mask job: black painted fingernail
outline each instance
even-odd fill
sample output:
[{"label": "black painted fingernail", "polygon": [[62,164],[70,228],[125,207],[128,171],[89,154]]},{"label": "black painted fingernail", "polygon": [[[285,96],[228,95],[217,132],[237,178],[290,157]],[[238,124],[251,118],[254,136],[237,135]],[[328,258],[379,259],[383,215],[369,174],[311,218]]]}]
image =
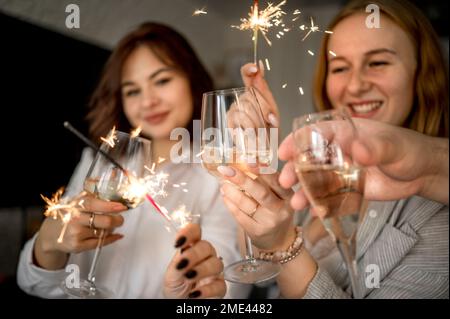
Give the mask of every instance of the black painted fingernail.
[{"label": "black painted fingernail", "polygon": [[180,270],[184,268],[188,265],[189,261],[188,259],[184,258],[177,264],[176,268],[179,270]]},{"label": "black painted fingernail", "polygon": [[188,298],[196,298],[200,296],[201,295],[201,291],[197,290],[196,290],[192,292],[188,295]]},{"label": "black painted fingernail", "polygon": [[191,279],[195,277],[196,275],[197,277],[197,272],[195,270],[192,270],[188,271],[185,275],[186,278]]},{"label": "black painted fingernail", "polygon": [[180,250],[180,253],[182,253],[188,249],[190,247],[188,246],[185,247]]},{"label": "black painted fingernail", "polygon": [[186,242],[187,238],[184,236],[181,237],[177,239],[175,244],[175,248],[179,248],[181,246]]}]

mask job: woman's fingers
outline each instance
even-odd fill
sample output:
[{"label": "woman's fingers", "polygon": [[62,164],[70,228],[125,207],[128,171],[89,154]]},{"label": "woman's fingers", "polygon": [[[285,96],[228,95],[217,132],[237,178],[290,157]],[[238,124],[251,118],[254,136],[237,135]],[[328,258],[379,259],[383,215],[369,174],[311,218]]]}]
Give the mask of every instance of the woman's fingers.
[{"label": "woman's fingers", "polygon": [[254,200],[250,198],[242,191],[237,186],[230,183],[223,183],[221,190],[226,198],[230,200],[234,203],[239,205],[239,209],[246,214],[250,216],[258,208],[259,204]]},{"label": "woman's fingers", "polygon": [[[250,178],[239,170],[228,166],[221,166],[217,169],[224,177],[227,180],[238,186],[246,192],[256,201],[262,206],[272,211],[278,211],[283,204],[279,197],[267,186]],[[237,199],[236,203],[240,203],[239,199],[243,200],[242,196],[246,196],[243,194],[239,195],[233,191],[233,202],[235,198]],[[225,187],[231,191],[231,188],[224,184],[223,188]]]},{"label": "woman's fingers", "polygon": [[89,213],[85,212],[80,214],[79,216],[73,218],[73,220],[79,223],[90,228],[92,220],[92,228],[103,229],[112,229],[120,226],[123,224],[124,220],[123,216],[119,215],[111,215],[99,214]]},{"label": "woman's fingers", "polygon": [[116,202],[110,202],[99,199],[92,196],[85,196],[83,199],[83,211],[90,212],[112,213],[116,213],[121,212],[127,210],[127,207],[120,203]]},{"label": "woman's fingers", "polygon": [[[71,252],[76,253],[94,249],[96,248],[100,239],[101,238],[90,238],[88,239],[79,241],[67,242],[64,244],[70,246],[70,248]],[[106,235],[102,246],[105,246],[113,243],[125,237],[121,234],[109,234],[111,235]]]},{"label": "woman's fingers", "polygon": [[192,245],[200,240],[201,236],[201,229],[199,225],[195,224],[191,223],[193,224],[188,224],[180,230],[177,234],[175,244],[175,248],[181,248],[182,250]]},{"label": "woman's fingers", "polygon": [[258,180],[262,181],[264,183],[274,191],[278,197],[279,197],[286,200],[291,198],[293,194],[293,190],[290,188],[286,189],[280,186],[279,179],[280,173],[278,172],[275,173],[271,174],[262,174],[258,176]]},{"label": "woman's fingers", "polygon": [[301,210],[309,206],[309,202],[306,197],[303,191],[304,190],[298,190],[292,197],[290,203],[292,208],[293,208],[296,210]]},{"label": "woman's fingers", "polygon": [[279,182],[282,187],[287,189],[290,188],[295,185],[298,181],[297,174],[296,176],[295,170],[294,163],[290,161],[284,165],[284,166],[279,176]]},{"label": "woman's fingers", "polygon": [[202,262],[189,269],[187,269],[183,276],[188,280],[194,282],[206,278],[219,275],[223,270],[223,263],[218,257],[214,256],[202,261]]},{"label": "woman's fingers", "polygon": [[283,140],[278,149],[278,155],[280,159],[281,160],[286,161],[290,161],[294,159],[295,153],[295,144],[292,132]]},{"label": "woman's fingers", "polygon": [[232,213],[238,224],[242,226],[247,233],[252,234],[258,229],[260,225],[256,223],[254,219],[247,214],[242,211],[235,203],[226,197],[224,197],[223,200],[226,206],[231,213]]},{"label": "woman's fingers", "polygon": [[190,281],[194,282],[204,278],[217,275],[223,271],[223,262],[216,256],[216,252],[213,246],[208,242],[202,240],[187,247],[174,257],[171,267],[174,267],[178,273],[178,277]]},{"label": "woman's fingers", "polygon": [[175,259],[177,259],[176,264],[176,268],[185,272],[191,269],[203,261],[211,257],[216,257],[216,252],[213,246],[207,241],[201,240],[183,250],[180,255]]},{"label": "woman's fingers", "polygon": [[221,298],[225,296],[226,290],[226,285],[224,279],[220,278],[214,278],[206,284],[200,286],[196,286],[189,294],[188,297],[191,298]]},{"label": "woman's fingers", "polygon": [[265,121],[270,124],[274,127],[279,127],[279,114],[277,105],[268,85],[264,77],[264,66],[260,60],[259,66],[259,70],[255,64],[249,63],[241,67],[241,75],[245,86],[252,87],[256,89],[255,91],[262,110]]}]

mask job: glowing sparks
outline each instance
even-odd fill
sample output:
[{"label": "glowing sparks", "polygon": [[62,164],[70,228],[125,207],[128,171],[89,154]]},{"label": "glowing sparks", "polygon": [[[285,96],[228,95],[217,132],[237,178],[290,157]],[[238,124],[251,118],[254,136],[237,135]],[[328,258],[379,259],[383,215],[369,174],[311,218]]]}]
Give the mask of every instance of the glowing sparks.
[{"label": "glowing sparks", "polygon": [[[302,40],[303,42],[311,33],[319,31],[319,27],[316,25],[314,25],[314,22],[312,16],[311,19],[311,27],[310,25],[309,30]],[[300,28],[303,30],[309,28],[302,25]]]},{"label": "glowing sparks", "polygon": [[282,86],[283,89],[287,87],[287,83],[284,83]]},{"label": "glowing sparks", "polygon": [[152,174],[145,177],[144,179],[144,183],[148,193],[153,197],[161,196],[163,197],[167,196],[167,192],[165,191],[165,187],[168,182],[168,180],[169,174],[168,174],[164,172],[161,172],[157,174]]},{"label": "glowing sparks", "polygon": [[314,56],[314,53],[310,50],[306,51],[312,56]]},{"label": "glowing sparks", "polygon": [[269,61],[267,58],[265,59],[266,69],[270,71],[270,66]]},{"label": "glowing sparks", "polygon": [[332,56],[336,57],[337,56],[336,53],[332,52],[334,51],[329,50],[329,52]]},{"label": "glowing sparks", "polygon": [[166,159],[162,157],[159,157],[158,160],[158,164],[159,164],[163,163]]},{"label": "glowing sparks", "polygon": [[142,129],[140,126],[135,129],[130,132],[131,138],[135,138],[138,137],[142,130]]},{"label": "glowing sparks", "polygon": [[83,192],[73,198],[61,198],[64,191],[64,187],[60,187],[52,196],[52,198],[47,198],[41,194],[41,198],[45,201],[46,205],[44,215],[51,218],[56,219],[61,218],[63,225],[63,227],[59,236],[56,242],[61,243],[65,234],[68,224],[72,218],[80,215],[80,209],[83,208],[83,204],[84,200],[81,198],[87,193]]},{"label": "glowing sparks", "polygon": [[293,13],[293,15],[297,15],[301,14],[301,11],[298,9],[296,9]]},{"label": "glowing sparks", "polygon": [[304,95],[304,92],[302,87],[300,85],[299,90],[300,94],[303,95]]},{"label": "glowing sparks", "polygon": [[179,188],[181,186],[178,184],[173,184],[172,186],[175,188]]},{"label": "glowing sparks", "polygon": [[[251,8],[248,18],[240,18],[241,24],[238,26],[231,26],[240,30],[253,30],[253,35],[252,39],[254,43],[254,61],[256,64],[257,58],[257,45],[258,31],[262,34],[267,43],[271,46],[271,41],[267,38],[267,33],[271,27],[283,25],[282,17],[286,14],[281,8],[286,2],[286,0],[281,1],[280,3],[274,6],[269,2],[265,10],[259,10],[258,5],[258,0],[254,0],[254,4]],[[279,34],[277,34],[278,39],[279,38]]]},{"label": "glowing sparks", "polygon": [[194,156],[199,157],[204,153],[204,150],[203,150]]},{"label": "glowing sparks", "polygon": [[195,16],[201,15],[201,14],[205,15],[207,14],[206,7],[202,7],[201,9],[196,9],[193,13],[192,15]]},{"label": "glowing sparks", "polygon": [[325,30],[327,31],[323,31],[328,34],[333,34],[333,31]]},{"label": "glowing sparks", "polygon": [[110,132],[109,132],[107,137],[106,138],[102,137],[101,138],[102,141],[106,143],[112,148],[115,146],[115,142],[117,138],[116,135],[116,130],[114,125],[112,129]]},{"label": "glowing sparks", "polygon": [[200,216],[197,214],[195,214],[190,211],[186,208],[186,205],[179,205],[173,212],[169,214],[171,220],[177,229],[179,229],[185,226],[189,223],[197,222]]}]

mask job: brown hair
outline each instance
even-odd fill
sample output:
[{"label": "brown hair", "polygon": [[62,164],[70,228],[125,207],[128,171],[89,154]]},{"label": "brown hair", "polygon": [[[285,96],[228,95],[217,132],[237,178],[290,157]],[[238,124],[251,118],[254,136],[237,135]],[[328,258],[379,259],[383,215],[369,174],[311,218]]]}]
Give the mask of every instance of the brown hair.
[{"label": "brown hair", "polygon": [[[415,48],[417,61],[417,68],[415,78],[415,91],[412,111],[404,124],[404,126],[425,134],[433,136],[448,137],[449,124],[448,119],[449,100],[448,89],[448,68],[436,33],[427,18],[412,4],[403,0],[357,0],[349,2],[332,21],[328,29],[331,30],[341,21],[352,14],[364,12],[367,5],[374,4],[380,8],[380,12],[389,18],[406,32],[410,38]],[[317,107],[321,110],[333,108],[326,92],[326,80],[328,68],[327,55],[327,50],[329,35],[325,35],[322,44],[314,80],[314,100]]]},{"label": "brown hair", "polygon": [[114,125],[119,130],[127,132],[131,129],[130,125],[123,111],[121,91],[121,75],[123,64],[136,47],[143,45],[148,46],[157,57],[164,63],[177,69],[188,79],[193,101],[193,112],[192,117],[187,127],[192,137],[192,119],[200,119],[201,113],[201,103],[202,93],[213,89],[213,81],[191,46],[185,38],[170,27],[156,23],[149,22],[141,25],[127,35],[121,40],[113,51],[105,65],[100,81],[91,98],[89,105],[90,109],[86,117],[89,123],[89,132],[93,141],[100,143],[100,137],[105,136]]}]

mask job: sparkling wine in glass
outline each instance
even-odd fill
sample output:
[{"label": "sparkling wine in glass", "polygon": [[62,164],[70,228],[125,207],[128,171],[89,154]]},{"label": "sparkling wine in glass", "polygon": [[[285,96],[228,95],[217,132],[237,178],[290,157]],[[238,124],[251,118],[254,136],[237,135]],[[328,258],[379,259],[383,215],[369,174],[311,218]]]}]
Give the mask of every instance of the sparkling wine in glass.
[{"label": "sparkling wine in glass", "polygon": [[356,164],[351,157],[351,144],[357,137],[356,128],[346,110],[333,110],[305,115],[294,120],[293,129],[293,135],[296,147],[295,169],[302,187],[316,214],[337,245],[346,265],[349,275],[354,298],[361,298],[359,287],[357,283],[358,274],[356,258],[356,241],[357,229],[363,218],[365,213],[362,209],[364,190],[364,169]]},{"label": "sparkling wine in glass", "polygon": [[[151,164],[151,142],[145,138],[135,137],[123,132],[112,130],[113,136],[110,136],[109,142],[103,142],[100,148],[103,152],[107,154],[117,163],[122,167],[119,167],[100,152],[97,153],[92,163],[84,182],[84,190],[100,199],[108,201],[120,202],[130,209],[136,207],[144,201],[147,193],[147,189],[142,181],[148,172],[144,166]],[[113,297],[114,293],[105,287],[98,284],[95,280],[96,269],[103,244],[106,235],[103,229],[101,230],[90,269],[87,278],[80,280],[80,287],[67,287],[64,280],[62,284],[63,290],[70,296],[77,298],[86,298],[90,299],[109,298]],[[92,212],[96,214],[101,214],[103,213]]]},{"label": "sparkling wine in glass", "polygon": [[[270,148],[268,128],[263,118],[261,108],[254,88],[247,87],[245,88],[235,88],[204,93],[202,109],[202,134],[201,153],[202,165],[211,174],[221,180],[222,176],[216,169],[220,166],[232,166],[242,171],[254,180],[261,172],[270,172],[274,152]],[[278,275],[280,268],[279,264],[255,258],[250,238],[245,233],[245,242],[246,248],[245,259],[226,266],[224,270],[224,277],[227,281],[239,283],[257,283],[271,279]]]}]

